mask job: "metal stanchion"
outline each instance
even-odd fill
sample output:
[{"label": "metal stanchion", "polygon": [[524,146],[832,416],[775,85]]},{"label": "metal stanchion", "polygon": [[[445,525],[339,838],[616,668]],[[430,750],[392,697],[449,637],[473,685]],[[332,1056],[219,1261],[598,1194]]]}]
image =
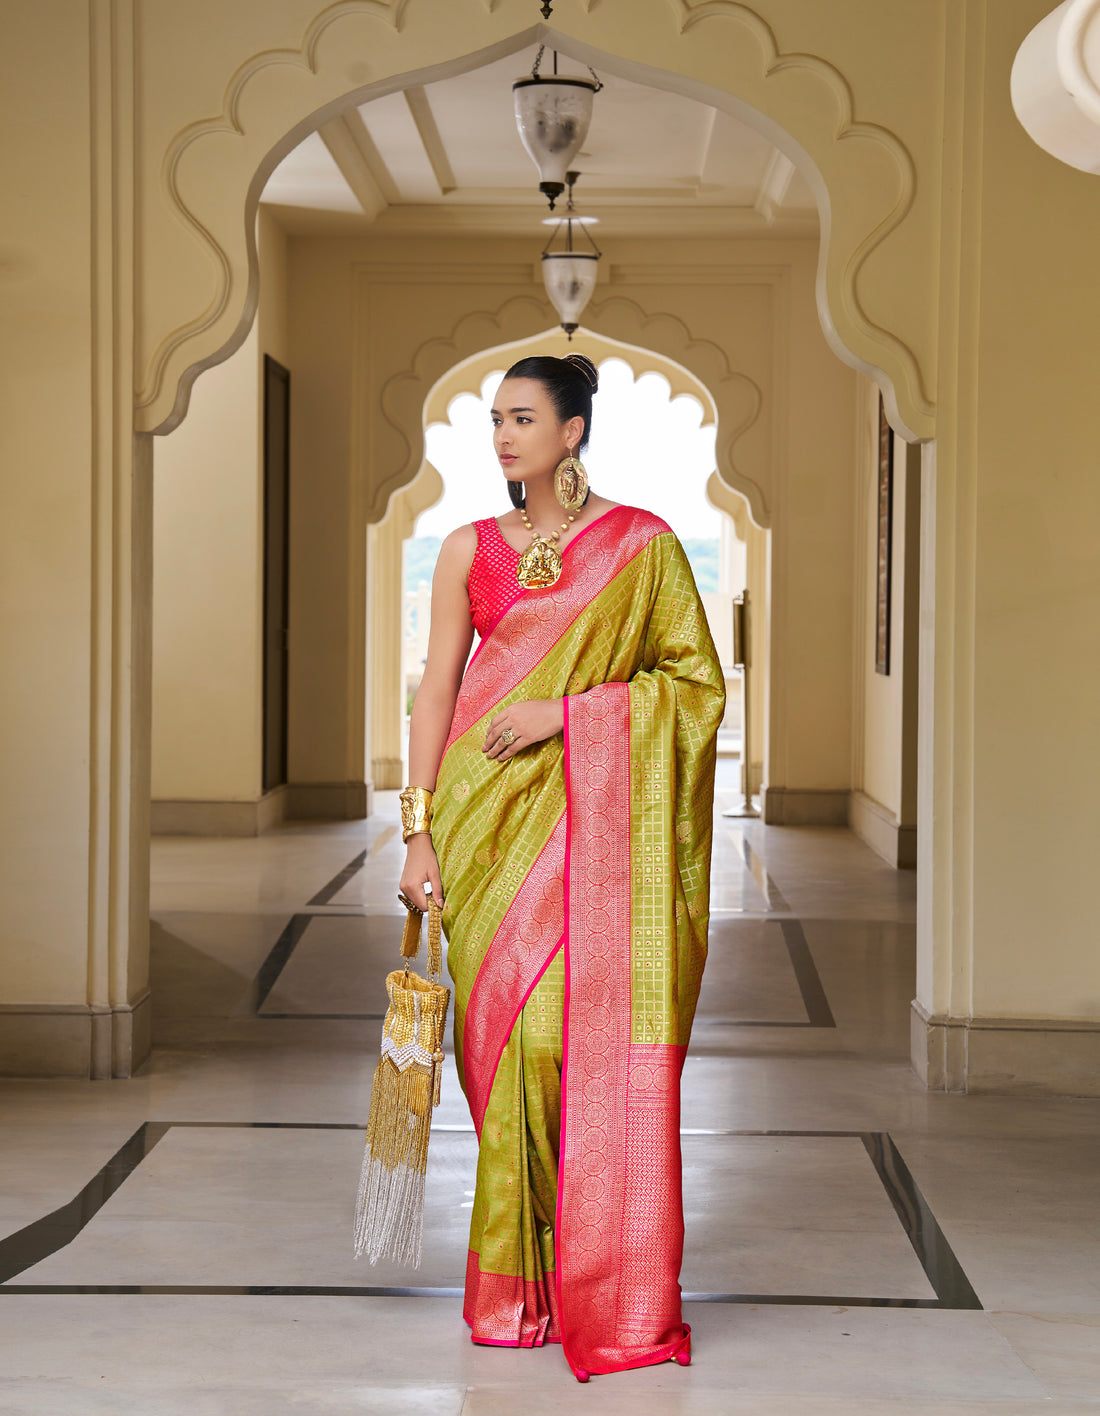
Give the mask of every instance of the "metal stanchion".
[{"label": "metal stanchion", "polygon": [[750,722],[750,642],[749,593],[747,588],[733,600],[733,667],[741,669],[742,729],[741,764],[743,803],[740,809],[723,811],[722,816],[736,818],[759,818],[759,813],[752,803],[751,779]]}]

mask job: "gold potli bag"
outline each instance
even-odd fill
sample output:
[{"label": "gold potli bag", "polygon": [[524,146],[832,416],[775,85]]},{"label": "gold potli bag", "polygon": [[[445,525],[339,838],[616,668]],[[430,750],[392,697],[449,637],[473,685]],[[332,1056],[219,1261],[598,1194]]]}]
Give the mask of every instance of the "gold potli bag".
[{"label": "gold potli bag", "polygon": [[386,983],[390,1002],[383,1025],[381,1055],[373,1079],[365,1149],[355,1215],[355,1256],[366,1252],[372,1264],[385,1257],[417,1267],[421,1261],[426,1167],[432,1109],[439,1104],[444,1032],[451,991],[441,983],[441,907],[429,896],[429,979],[410,972],[408,961],[418,954],[423,912],[402,894],[398,896],[408,911],[401,947],[406,966],[389,974]]}]

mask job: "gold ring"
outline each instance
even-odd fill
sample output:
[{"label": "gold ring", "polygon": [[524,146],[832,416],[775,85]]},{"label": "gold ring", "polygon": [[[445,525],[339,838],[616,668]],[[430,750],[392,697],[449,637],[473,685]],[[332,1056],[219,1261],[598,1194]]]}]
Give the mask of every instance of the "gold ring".
[{"label": "gold ring", "polygon": [[506,728],[500,735],[500,741],[509,746],[515,741],[515,734],[510,728]]}]

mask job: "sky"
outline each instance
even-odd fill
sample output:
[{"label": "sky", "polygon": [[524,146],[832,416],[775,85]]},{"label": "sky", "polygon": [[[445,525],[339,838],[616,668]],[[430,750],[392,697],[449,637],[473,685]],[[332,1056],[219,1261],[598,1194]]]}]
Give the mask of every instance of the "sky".
[{"label": "sky", "polygon": [[[665,519],[680,538],[718,538],[720,513],[705,500],[705,484],[714,467],[715,425],[702,426],[703,408],[697,399],[686,394],[671,398],[669,381],[655,372],[644,373],[636,380],[627,362],[611,357],[599,365],[600,387],[594,399],[591,440],[583,458],[593,490],[614,501],[645,507]],[[503,474],[493,454],[490,409],[504,369],[485,378],[480,396],[464,393],[451,402],[448,423],[430,424],[426,432],[426,456],[443,478],[445,489],[442,500],[419,517],[414,535],[442,537],[458,525],[511,510]]]}]

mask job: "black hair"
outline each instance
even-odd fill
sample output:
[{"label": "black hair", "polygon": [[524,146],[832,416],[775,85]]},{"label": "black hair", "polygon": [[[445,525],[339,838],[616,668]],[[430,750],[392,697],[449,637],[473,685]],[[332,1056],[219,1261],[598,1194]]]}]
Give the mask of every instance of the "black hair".
[{"label": "black hair", "polygon": [[583,431],[578,447],[578,453],[586,448],[591,430],[592,398],[598,387],[598,373],[592,361],[582,354],[572,353],[562,358],[551,356],[530,356],[519,360],[506,371],[505,378],[526,378],[536,380],[543,384],[561,423],[579,415],[583,420]]}]

